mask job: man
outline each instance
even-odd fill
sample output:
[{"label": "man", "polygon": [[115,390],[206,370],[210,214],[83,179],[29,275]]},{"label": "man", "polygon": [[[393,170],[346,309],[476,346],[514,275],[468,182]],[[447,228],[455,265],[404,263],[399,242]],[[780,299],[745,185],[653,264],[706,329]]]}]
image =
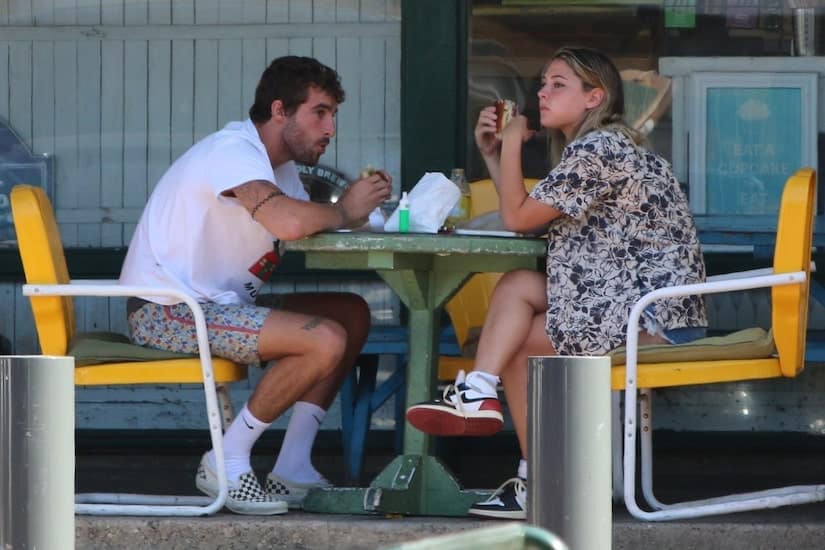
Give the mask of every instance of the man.
[{"label": "man", "polygon": [[[351,184],[335,204],[310,203],[293,162],[315,165],[335,133],[335,114],[345,95],[336,72],[313,59],[292,56],[275,59],[261,76],[247,121],[232,123],[195,144],[167,170],[151,195],[134,234],[120,277],[124,284],[172,286],[186,291],[201,303],[206,317],[212,353],[246,365],[275,361],[264,374],[250,398],[223,436],[229,491],[226,506],[237,513],[266,515],[286,512],[284,501],[299,507],[308,489],[330,484],[313,466],[309,455],[319,426],[347,372],[351,369],[369,332],[370,313],[362,297],[344,293],[295,294],[278,297],[257,296],[261,285],[270,278],[280,259],[279,242],[300,239],[318,232],[350,226],[363,219],[391,194],[391,178],[382,170]],[[187,306],[162,297],[143,296],[131,299],[126,307],[133,340],[139,344],[179,352],[195,352],[197,344],[191,312]],[[250,465],[251,448],[266,428],[290,406],[293,411],[279,455],[262,488]],[[212,497],[218,493],[214,450],[205,453],[196,476],[196,487]]]}]

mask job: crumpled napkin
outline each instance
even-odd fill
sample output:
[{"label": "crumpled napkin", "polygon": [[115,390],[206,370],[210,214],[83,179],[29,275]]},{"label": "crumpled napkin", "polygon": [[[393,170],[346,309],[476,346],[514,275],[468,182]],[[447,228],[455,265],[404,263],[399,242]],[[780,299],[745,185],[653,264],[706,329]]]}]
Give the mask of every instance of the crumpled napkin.
[{"label": "crumpled napkin", "polygon": [[[455,184],[443,174],[438,172],[425,173],[408,194],[410,215],[410,232],[425,233],[437,233],[444,223],[449,213],[460,198],[461,192]],[[384,226],[384,230],[388,232],[398,232],[398,209],[397,207],[390,216]]]}]

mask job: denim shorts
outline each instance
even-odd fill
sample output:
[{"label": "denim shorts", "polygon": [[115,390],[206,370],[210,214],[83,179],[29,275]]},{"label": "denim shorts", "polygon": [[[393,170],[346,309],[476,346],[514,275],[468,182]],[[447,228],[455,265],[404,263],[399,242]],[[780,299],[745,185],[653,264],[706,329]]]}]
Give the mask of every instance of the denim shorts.
[{"label": "denim shorts", "polygon": [[664,338],[671,344],[685,344],[705,337],[707,332],[706,327],[683,327],[664,331],[663,332]]},{"label": "denim shorts", "polygon": [[671,344],[684,344],[706,337],[707,327],[684,327],[667,330],[662,330],[658,327],[656,322],[652,319],[653,311],[651,304],[645,310],[644,318],[648,325],[656,327],[652,332],[660,334],[663,337]]},{"label": "denim shorts", "polygon": [[[239,364],[260,366],[258,351],[259,333],[272,308],[280,307],[280,298],[274,295],[263,295],[257,305],[200,303],[206,320],[210,351],[213,355],[228,359]],[[198,346],[194,318],[189,307],[184,303],[165,305],[131,298],[127,306],[131,339],[138,345],[179,353],[197,354]]]}]

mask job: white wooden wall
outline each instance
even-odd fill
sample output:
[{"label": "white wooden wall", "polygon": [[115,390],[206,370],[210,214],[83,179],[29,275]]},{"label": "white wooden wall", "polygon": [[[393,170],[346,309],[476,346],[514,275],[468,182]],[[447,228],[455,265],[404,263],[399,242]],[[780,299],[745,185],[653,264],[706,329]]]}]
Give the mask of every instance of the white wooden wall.
[{"label": "white wooden wall", "polygon": [[400,8],[398,0],[180,0],[121,1],[0,0],[0,112],[35,153],[52,153],[56,159],[55,207],[66,246],[126,246],[148,195],[168,164],[197,140],[228,123],[246,117],[260,73],[272,58],[285,54],[312,55],[339,71],[348,97],[338,113],[338,133],[321,162],[354,176],[364,165],[384,166],[400,184]]},{"label": "white wooden wall", "polygon": [[[353,177],[367,164],[388,169],[400,187],[400,0],[0,0],[0,114],[36,154],[52,154],[56,159],[55,207],[64,246],[126,247],[149,194],[167,166],[197,140],[233,120],[246,118],[260,73],[274,57],[289,54],[313,56],[339,71],[347,96],[338,113],[338,132],[320,162]],[[78,428],[205,428],[200,412],[203,401],[199,388],[78,389]],[[11,339],[15,354],[37,353],[38,347],[28,302],[21,297],[19,284],[0,283],[0,333]],[[369,298],[377,323],[397,318],[398,302],[383,284],[317,283],[309,281],[298,286],[280,285],[277,290],[354,290]],[[123,300],[83,299],[75,301],[80,330],[126,330]],[[242,405],[258,378],[254,372],[249,384],[232,388],[236,404]]]}]

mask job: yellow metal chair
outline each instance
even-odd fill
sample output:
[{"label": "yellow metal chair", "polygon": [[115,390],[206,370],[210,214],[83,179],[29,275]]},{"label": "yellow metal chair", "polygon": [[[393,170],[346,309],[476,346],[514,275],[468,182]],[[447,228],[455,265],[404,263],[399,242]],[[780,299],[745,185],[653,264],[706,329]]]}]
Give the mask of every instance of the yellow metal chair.
[{"label": "yellow metal chair", "polygon": [[[477,337],[484,322],[493,290],[501,277],[502,273],[480,273],[470,277],[445,306],[447,312],[456,334],[456,340],[465,355],[475,355],[466,351],[469,341]],[[488,178],[470,183],[471,200],[470,205],[470,216],[475,217],[498,209],[499,200],[493,181]],[[475,360],[470,356],[455,357],[442,355],[439,359],[438,380],[454,380],[459,370],[471,371]],[[529,191],[541,180],[533,179],[525,179],[525,187]]]},{"label": "yellow metal chair", "polygon": [[[43,189],[27,185],[17,185],[11,191],[11,203],[15,228],[26,279],[22,294],[29,295],[42,354],[59,356],[72,355],[72,348],[106,348],[109,362],[87,357],[75,369],[75,383],[80,385],[161,384],[195,383],[203,384],[211,439],[219,466],[223,464],[222,419],[231,418],[231,409],[225,389],[219,393],[216,386],[246,378],[246,367],[210,355],[204,315],[196,300],[174,289],[120,285],[117,281],[70,281],[60,237],[51,204]],[[186,302],[193,311],[199,343],[199,357],[167,358],[175,355],[123,343],[126,337],[94,335],[90,338],[77,334],[72,296],[134,296],[139,295],[169,296]],[[151,515],[204,515],[213,513],[223,506],[228,490],[225,468],[217,467],[220,491],[216,499],[192,496],[138,495],[113,493],[77,495],[76,512],[82,514]],[[138,357],[155,356],[159,359],[138,362],[123,360],[113,361],[111,355],[129,356],[129,347],[134,347]],[[115,342],[115,351],[109,344]]]},{"label": "yellow metal chair", "polygon": [[[704,516],[825,500],[825,485],[795,486],[672,504],[661,503],[653,493],[652,473],[651,396],[655,388],[785,377],[793,378],[803,370],[807,324],[813,218],[815,207],[816,172],[805,167],[789,178],[783,192],[778,219],[773,268],[737,273],[711,279],[704,283],[659,289],[644,296],[632,309],[627,330],[626,365],[612,367],[612,388],[625,391],[623,483],[625,505],[634,516],[647,520],[663,520]],[[771,354],[773,346],[759,346],[756,341],[739,348],[726,359],[725,346],[716,346],[708,339],[684,345],[638,348],[639,319],[646,307],[659,298],[744,290],[771,287],[772,312],[771,333],[776,352]],[[642,510],[636,502],[636,435],[641,431],[642,492],[650,510]],[[740,358],[743,351],[751,358]],[[637,413],[637,398],[641,410]]]}]

